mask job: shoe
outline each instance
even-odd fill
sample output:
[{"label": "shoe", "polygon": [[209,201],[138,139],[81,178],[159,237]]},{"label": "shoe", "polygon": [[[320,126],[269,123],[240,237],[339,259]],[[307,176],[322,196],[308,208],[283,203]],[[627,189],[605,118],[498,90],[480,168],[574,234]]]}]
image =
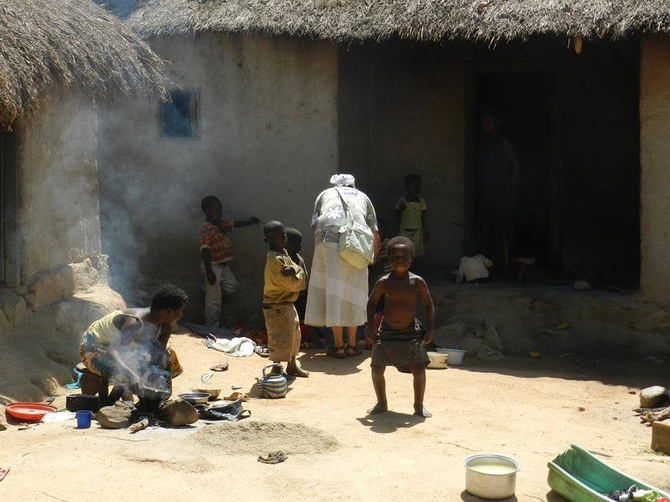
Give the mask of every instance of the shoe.
[{"label": "shoe", "polygon": [[347,355],[345,352],[344,347],[340,347],[334,346],[334,347],[327,349],[326,354],[331,357],[333,357],[339,359],[346,359]]},{"label": "shoe", "polygon": [[347,346],[345,350],[345,353],[347,357],[352,357],[360,355],[363,352],[356,346]]}]

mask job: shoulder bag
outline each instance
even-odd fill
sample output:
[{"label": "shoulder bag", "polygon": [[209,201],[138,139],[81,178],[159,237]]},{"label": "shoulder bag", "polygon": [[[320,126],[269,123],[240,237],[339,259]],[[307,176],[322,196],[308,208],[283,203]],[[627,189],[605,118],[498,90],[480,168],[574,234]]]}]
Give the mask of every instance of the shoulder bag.
[{"label": "shoulder bag", "polygon": [[374,261],[374,237],[370,228],[366,225],[362,225],[356,222],[352,217],[347,204],[340,191],[336,187],[336,190],[341,200],[347,222],[339,231],[339,255],[352,266],[358,269],[362,269],[366,267]]}]

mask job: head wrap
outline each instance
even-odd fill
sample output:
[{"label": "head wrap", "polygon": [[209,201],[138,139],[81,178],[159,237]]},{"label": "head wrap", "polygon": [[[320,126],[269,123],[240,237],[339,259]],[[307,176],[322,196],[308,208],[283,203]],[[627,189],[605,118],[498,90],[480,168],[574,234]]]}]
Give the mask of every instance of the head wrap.
[{"label": "head wrap", "polygon": [[350,174],[334,174],[330,179],[330,183],[335,186],[340,187],[344,186],[355,187],[355,177]]}]

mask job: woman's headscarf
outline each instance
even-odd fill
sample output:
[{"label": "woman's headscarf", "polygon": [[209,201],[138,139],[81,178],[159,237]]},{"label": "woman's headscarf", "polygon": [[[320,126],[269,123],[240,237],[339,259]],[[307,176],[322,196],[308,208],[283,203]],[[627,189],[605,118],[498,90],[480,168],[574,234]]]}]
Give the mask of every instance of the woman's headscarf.
[{"label": "woman's headscarf", "polygon": [[330,179],[330,183],[335,186],[338,187],[346,186],[351,187],[355,187],[355,177],[350,174],[334,174]]}]

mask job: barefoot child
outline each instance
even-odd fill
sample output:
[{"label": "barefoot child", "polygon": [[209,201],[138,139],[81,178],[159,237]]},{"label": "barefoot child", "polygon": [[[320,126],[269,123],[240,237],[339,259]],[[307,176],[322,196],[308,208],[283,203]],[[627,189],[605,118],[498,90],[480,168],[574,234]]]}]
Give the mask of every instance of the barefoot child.
[{"label": "barefoot child", "polygon": [[[388,244],[388,259],[393,271],[378,280],[367,303],[367,313],[366,338],[374,343],[371,363],[373,384],[377,400],[376,405],[368,411],[369,415],[388,411],[384,374],[386,366],[393,365],[401,371],[408,368],[413,375],[414,401],[414,414],[423,417],[433,416],[423,405],[426,382],[425,368],[430,361],[424,346],[432,341],[434,316],[434,306],[425,281],[419,276],[409,271],[413,258],[413,244],[407,237],[399,236],[390,240]],[[378,332],[374,333],[373,322],[376,304],[383,295],[385,302],[382,322]],[[427,326],[425,331],[416,317],[416,295],[420,297],[424,307]]]},{"label": "barefoot child", "polygon": [[399,220],[399,235],[408,237],[412,242],[414,249],[414,258],[422,257],[425,253],[424,248],[424,243],[429,241],[429,232],[427,224],[427,206],[425,200],[420,196],[422,183],[421,177],[418,174],[412,173],[405,176],[405,184],[406,194],[399,199],[396,205],[396,216]]},{"label": "barefoot child", "polygon": [[[300,254],[303,237],[300,231],[295,228],[287,227],[286,229],[287,240],[285,248],[288,254],[294,263],[300,267],[305,275],[305,280],[308,281],[308,277],[307,268],[303,258]],[[306,305],[306,289],[302,289],[298,294],[298,299],[293,303],[297,311],[301,324],[304,320]]]},{"label": "barefoot child", "polygon": [[[306,310],[307,294],[307,290],[303,288],[294,304],[295,309],[298,313],[300,323],[301,339],[301,347],[308,348],[317,341],[317,329],[304,324]],[[287,227],[286,230],[287,237],[286,250],[294,263],[300,267],[305,275],[306,283],[310,279],[305,262],[303,258],[300,254],[303,238],[302,234],[298,229],[291,227]]]},{"label": "barefoot child", "polygon": [[205,277],[205,320],[207,326],[214,327],[224,324],[233,325],[235,321],[232,311],[222,317],[223,299],[223,293],[228,297],[238,290],[239,285],[229,266],[233,258],[231,243],[228,234],[235,228],[261,223],[257,217],[252,217],[247,220],[228,221],[222,219],[222,204],[218,198],[210,195],[202,199],[201,208],[206,218],[205,222],[201,225],[198,235],[202,260],[201,268]]},{"label": "barefoot child", "polygon": [[[290,375],[301,377],[307,377],[310,373],[301,369],[297,364],[296,357],[299,351],[301,339],[298,315],[294,305],[300,291],[304,290],[306,286],[306,276],[302,268],[292,260],[285,248],[287,241],[286,231],[284,225],[277,221],[270,221],[264,225],[264,240],[269,246],[264,274],[263,311],[268,337],[269,359],[276,363],[287,362],[286,373]],[[276,372],[281,373],[281,369],[276,368]]]}]

